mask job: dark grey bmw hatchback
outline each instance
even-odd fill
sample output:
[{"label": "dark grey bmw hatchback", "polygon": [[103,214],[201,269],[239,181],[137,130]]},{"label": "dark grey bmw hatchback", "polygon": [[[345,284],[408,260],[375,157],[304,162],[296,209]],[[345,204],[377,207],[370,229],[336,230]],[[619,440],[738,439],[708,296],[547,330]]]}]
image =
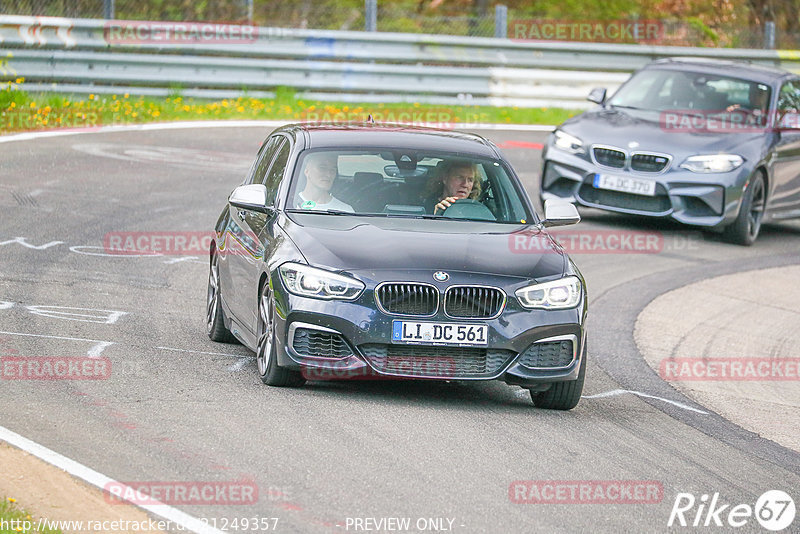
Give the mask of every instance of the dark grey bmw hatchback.
[{"label": "dark grey bmw hatchback", "polygon": [[576,207],[557,200],[546,202],[544,219],[539,219],[516,174],[494,145],[480,136],[443,130],[366,124],[362,125],[291,125],[278,129],[265,140],[243,185],[233,190],[218,221],[211,248],[207,306],[207,333],[214,341],[238,340],[255,352],[260,380],[271,386],[300,386],[308,380],[355,379],[499,380],[528,389],[536,407],[569,410],[579,403],[586,370],[586,288],[580,272],[545,227],[578,223]]}]

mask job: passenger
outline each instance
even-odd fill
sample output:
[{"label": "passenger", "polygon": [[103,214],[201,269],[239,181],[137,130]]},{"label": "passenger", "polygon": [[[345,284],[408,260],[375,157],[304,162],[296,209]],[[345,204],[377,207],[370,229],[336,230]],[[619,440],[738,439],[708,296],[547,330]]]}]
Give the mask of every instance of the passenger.
[{"label": "passenger", "polygon": [[438,164],[436,171],[426,185],[422,194],[424,204],[428,213],[438,214],[444,211],[459,199],[469,199],[478,200],[481,194],[481,180],[477,165],[466,161],[444,161]]},{"label": "passenger", "polygon": [[333,210],[354,212],[352,206],[334,197],[330,193],[338,173],[337,163],[338,159],[337,154],[321,152],[323,153],[313,153],[307,156],[303,172],[306,178],[304,190],[298,193],[297,208],[312,210]]}]

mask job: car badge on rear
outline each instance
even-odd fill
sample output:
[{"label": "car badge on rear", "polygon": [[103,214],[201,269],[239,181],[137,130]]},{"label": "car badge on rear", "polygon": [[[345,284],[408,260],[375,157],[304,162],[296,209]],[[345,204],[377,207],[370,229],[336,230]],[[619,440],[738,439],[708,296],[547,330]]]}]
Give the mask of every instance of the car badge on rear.
[{"label": "car badge on rear", "polygon": [[445,272],[441,271],[438,271],[433,274],[433,278],[437,281],[442,282],[447,281],[449,278],[449,274]]}]

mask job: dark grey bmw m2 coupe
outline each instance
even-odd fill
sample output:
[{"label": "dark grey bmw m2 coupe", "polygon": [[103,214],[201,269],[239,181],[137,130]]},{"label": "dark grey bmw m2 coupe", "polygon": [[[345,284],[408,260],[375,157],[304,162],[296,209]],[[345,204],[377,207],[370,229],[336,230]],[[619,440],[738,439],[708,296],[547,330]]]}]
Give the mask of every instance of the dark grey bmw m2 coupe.
[{"label": "dark grey bmw m2 coupe", "polygon": [[758,236],[762,223],[800,217],[800,76],[776,68],[708,59],[675,58],[656,61],[639,70],[607,100],[605,89],[595,89],[589,98],[600,106],[564,122],[550,137],[544,151],[541,190],[541,200],[558,198],[584,206],[644,216],[669,218],[688,225],[720,231],[732,242],[750,246]]},{"label": "dark grey bmw m2 coupe", "polygon": [[237,340],[255,352],[260,380],[271,386],[300,386],[308,380],[366,377],[372,379],[499,380],[528,389],[537,407],[567,410],[578,405],[586,371],[586,288],[581,273],[545,228],[579,222],[576,207],[559,201],[548,202],[541,221],[513,170],[493,144],[480,136],[443,130],[368,124],[360,125],[288,125],[273,132],[263,144],[244,184],[233,190],[218,221],[211,248],[207,306],[207,332],[213,341]]}]

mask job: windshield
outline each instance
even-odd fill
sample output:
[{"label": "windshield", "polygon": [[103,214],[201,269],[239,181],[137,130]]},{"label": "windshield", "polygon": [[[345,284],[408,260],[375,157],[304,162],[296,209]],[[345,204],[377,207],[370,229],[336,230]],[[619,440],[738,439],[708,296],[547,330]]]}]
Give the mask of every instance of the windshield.
[{"label": "windshield", "polygon": [[694,72],[654,69],[646,69],[635,74],[633,78],[620,88],[609,101],[611,106],[660,111],[679,111],[727,112],[740,111],[764,115],[768,109],[771,91],[769,86],[758,82]]},{"label": "windshield", "polygon": [[446,153],[430,153],[392,148],[363,150],[333,149],[303,151],[300,156],[290,188],[287,209],[329,215],[353,214],[369,216],[475,220],[518,224],[532,222],[523,197],[501,161]]}]

